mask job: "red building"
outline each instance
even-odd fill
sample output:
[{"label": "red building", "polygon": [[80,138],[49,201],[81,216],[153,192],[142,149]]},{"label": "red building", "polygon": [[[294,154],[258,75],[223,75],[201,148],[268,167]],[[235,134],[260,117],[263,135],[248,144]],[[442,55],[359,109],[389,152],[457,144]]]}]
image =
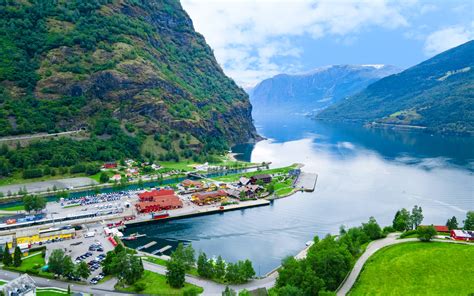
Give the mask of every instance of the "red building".
[{"label": "red building", "polygon": [[142,201],[153,201],[155,197],[165,196],[174,195],[174,190],[168,189],[162,189],[160,190],[145,191],[145,192],[139,194],[138,196],[141,202]]},{"label": "red building", "polygon": [[456,240],[470,241],[474,241],[474,231],[464,230],[451,230],[451,238],[455,239]]},{"label": "red building", "polygon": [[435,225],[434,228],[435,228],[437,232],[450,232],[449,228],[447,226],[443,226]]},{"label": "red building", "polygon": [[103,168],[108,169],[113,169],[117,168],[117,164],[114,162],[107,162],[109,163],[104,163],[103,166]]},{"label": "red building", "polygon": [[153,197],[153,201],[146,201],[140,202],[135,205],[138,212],[142,213],[159,212],[159,211],[175,209],[183,207],[183,203],[177,196],[173,195],[168,195],[164,196]]}]

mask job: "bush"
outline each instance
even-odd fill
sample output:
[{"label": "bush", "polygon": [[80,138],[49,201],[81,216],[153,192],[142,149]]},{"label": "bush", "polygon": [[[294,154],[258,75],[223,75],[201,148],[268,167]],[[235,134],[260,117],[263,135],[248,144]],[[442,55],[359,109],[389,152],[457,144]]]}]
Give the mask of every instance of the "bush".
[{"label": "bush", "polygon": [[43,176],[43,171],[40,169],[28,169],[23,172],[23,178],[26,179],[34,178],[38,178]]},{"label": "bush", "polygon": [[387,226],[383,228],[383,233],[385,234],[387,234],[392,233],[397,231],[391,226]]},{"label": "bush", "polygon": [[146,287],[146,284],[142,282],[138,282],[134,284],[134,291],[138,293],[144,291]]},{"label": "bush", "polygon": [[417,234],[417,230],[410,230],[403,232],[400,236],[400,238],[404,238],[409,236],[412,235]]},{"label": "bush", "polygon": [[429,225],[431,226],[419,226],[416,231],[418,235],[418,238],[422,241],[428,242],[429,241],[437,234],[437,232],[433,225]]}]

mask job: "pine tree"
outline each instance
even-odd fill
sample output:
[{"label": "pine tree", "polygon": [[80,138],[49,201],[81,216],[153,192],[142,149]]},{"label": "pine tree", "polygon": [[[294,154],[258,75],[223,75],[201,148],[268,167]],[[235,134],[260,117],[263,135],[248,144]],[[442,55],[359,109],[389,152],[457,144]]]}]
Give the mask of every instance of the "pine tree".
[{"label": "pine tree", "polygon": [[8,244],[6,244],[5,247],[3,255],[3,264],[6,266],[10,266],[12,263],[12,257],[9,251]]},{"label": "pine tree", "polygon": [[17,246],[14,251],[13,264],[13,266],[17,267],[21,266],[22,262],[21,256],[22,258],[22,253],[19,247]]}]

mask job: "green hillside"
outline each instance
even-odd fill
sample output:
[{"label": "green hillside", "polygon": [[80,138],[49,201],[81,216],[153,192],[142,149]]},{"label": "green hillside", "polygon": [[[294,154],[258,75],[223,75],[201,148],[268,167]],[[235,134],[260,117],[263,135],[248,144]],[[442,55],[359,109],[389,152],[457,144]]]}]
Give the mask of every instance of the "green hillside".
[{"label": "green hillside", "polygon": [[471,41],[442,53],[424,62],[397,74],[386,77],[372,84],[361,92],[319,113],[315,118],[327,120],[342,120],[378,124],[419,126],[434,132],[459,133],[474,134],[474,60],[472,56],[474,49],[474,41]]},{"label": "green hillside", "polygon": [[44,132],[49,133],[84,129],[87,136],[80,136],[81,144],[74,140],[56,140],[51,143],[36,143],[23,151],[28,157],[20,161],[18,156],[0,154],[0,176],[2,167],[29,167],[38,163],[52,166],[57,165],[47,151],[51,148],[57,149],[60,158],[69,158],[68,163],[99,160],[103,161],[140,154],[165,159],[189,158],[194,155],[205,155],[227,149],[229,145],[255,139],[257,135],[251,119],[251,106],[246,93],[224,74],[202,36],[195,32],[191,20],[177,0],[101,0],[79,1],[32,0],[10,1],[0,1],[0,137]]}]

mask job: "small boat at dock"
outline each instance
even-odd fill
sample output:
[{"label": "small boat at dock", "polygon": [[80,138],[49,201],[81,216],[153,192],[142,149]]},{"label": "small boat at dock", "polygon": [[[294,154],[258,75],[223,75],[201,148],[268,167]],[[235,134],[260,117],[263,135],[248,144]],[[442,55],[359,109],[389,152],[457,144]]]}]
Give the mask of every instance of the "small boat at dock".
[{"label": "small boat at dock", "polygon": [[135,234],[130,234],[132,235],[124,237],[121,239],[126,240],[136,240],[137,238],[146,237],[146,234],[133,233]]}]

